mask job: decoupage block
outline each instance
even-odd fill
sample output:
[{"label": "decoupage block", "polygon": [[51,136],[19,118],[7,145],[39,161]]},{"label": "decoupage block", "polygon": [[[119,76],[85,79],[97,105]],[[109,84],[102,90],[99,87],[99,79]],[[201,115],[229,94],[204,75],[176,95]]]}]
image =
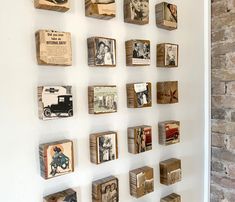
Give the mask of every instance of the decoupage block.
[{"label": "decoupage block", "polygon": [[160,202],[181,202],[181,196],[175,193],[173,193],[169,195],[163,198],[162,198]]},{"label": "decoupage block", "polygon": [[68,189],[60,192],[57,192],[57,193],[46,196],[42,199],[44,199],[43,202],[63,202],[61,201],[66,202],[78,202],[77,197],[77,192],[72,189]]},{"label": "decoupage block", "polygon": [[69,0],[34,0],[34,2],[35,8],[42,9],[57,11],[61,12],[65,12],[69,10],[70,8]]},{"label": "decoupage block", "polygon": [[178,103],[179,100],[178,95],[178,81],[167,81],[165,82],[157,82],[157,103],[160,104],[169,104]]}]

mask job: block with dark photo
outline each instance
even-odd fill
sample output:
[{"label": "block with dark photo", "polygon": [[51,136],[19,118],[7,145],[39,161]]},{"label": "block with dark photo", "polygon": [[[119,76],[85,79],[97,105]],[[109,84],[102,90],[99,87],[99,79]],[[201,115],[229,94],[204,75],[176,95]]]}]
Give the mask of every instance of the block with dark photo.
[{"label": "block with dark photo", "polygon": [[73,142],[70,140],[61,140],[63,141],[52,142],[50,143],[40,144],[39,148],[40,160],[41,175],[44,179],[48,179],[66,174],[70,173],[74,171],[74,167],[73,148]]},{"label": "block with dark photo", "polygon": [[151,88],[151,84],[150,82],[147,82],[143,83],[134,83],[128,84],[126,85],[127,97],[127,104],[128,108],[136,108],[151,107],[152,105],[152,99]]},{"label": "block with dark photo", "polygon": [[169,104],[178,103],[179,100],[178,95],[178,81],[167,81],[165,82],[157,82],[157,103],[160,104]]},{"label": "block with dark photo", "polygon": [[180,123],[179,121],[175,121],[172,120],[170,121],[159,122],[158,124],[159,138],[159,144],[164,145],[169,145],[177,143],[181,142],[180,141]]},{"label": "block with dark photo", "polygon": [[169,195],[162,198],[161,197],[161,201],[159,202],[181,202],[181,196],[175,193],[173,193]]},{"label": "block with dark photo", "polygon": [[116,15],[116,5],[115,0],[85,0],[85,15],[88,17],[98,18],[99,19],[108,20],[115,17]]},{"label": "block with dark photo", "polygon": [[169,68],[174,67],[178,67],[178,49],[179,49],[177,44],[163,43],[165,44],[158,44],[157,47],[157,66],[160,67],[165,67]]},{"label": "block with dark photo", "polygon": [[48,120],[52,119],[65,118],[73,116],[73,109],[72,90],[72,86],[42,86],[38,87],[38,98],[39,118],[42,120]]},{"label": "block with dark photo", "polygon": [[148,40],[130,40],[125,42],[126,52],[126,65],[129,66],[145,66],[150,65],[150,41]]},{"label": "block with dark photo", "polygon": [[177,7],[176,5],[165,2],[161,2],[163,3],[160,3],[155,6],[156,18],[156,23],[159,28],[167,29],[168,30],[172,30],[177,29],[178,18],[177,17]]},{"label": "block with dark photo", "polygon": [[113,176],[109,176],[111,177],[104,178],[93,182],[92,185],[92,202],[118,202],[119,200],[119,183],[117,178]]},{"label": "block with dark photo", "polygon": [[118,99],[117,92],[117,87],[114,85],[106,85],[102,86],[89,86],[88,89],[89,114],[97,114],[112,113],[117,112],[117,103]]},{"label": "block with dark photo", "polygon": [[59,192],[46,196],[43,198],[43,202],[78,202],[77,195],[76,191],[75,191],[72,189],[69,189]]},{"label": "block with dark photo", "polygon": [[128,128],[128,151],[131,153],[136,154],[151,150],[152,148],[152,130],[151,126],[143,125],[139,126],[131,127]]},{"label": "block with dark photo", "polygon": [[124,0],[124,21],[128,23],[137,24],[141,25],[148,24],[149,22],[149,0]]},{"label": "block with dark photo", "polygon": [[115,67],[116,65],[116,39],[97,37],[87,38],[88,52],[88,65],[94,67]]},{"label": "block with dark photo", "polygon": [[145,195],[154,191],[154,175],[153,168],[146,166],[144,167],[138,168],[130,171],[129,173],[130,185],[130,194],[134,197],[139,198]]},{"label": "block with dark photo", "polygon": [[112,131],[108,131],[108,132],[99,133],[91,134],[90,137],[90,159],[92,163],[98,164],[113,160],[117,159],[118,157],[118,148],[117,133]]},{"label": "block with dark photo", "polygon": [[34,0],[35,9],[36,8],[50,10],[58,11],[61,12],[65,12],[69,10],[70,8],[70,6],[69,1],[71,0]]},{"label": "block with dark photo", "polygon": [[181,181],[182,174],[181,167],[181,160],[174,158],[169,159],[164,161],[161,161],[159,165],[160,169],[160,183],[166,185],[170,185],[178,182]]}]

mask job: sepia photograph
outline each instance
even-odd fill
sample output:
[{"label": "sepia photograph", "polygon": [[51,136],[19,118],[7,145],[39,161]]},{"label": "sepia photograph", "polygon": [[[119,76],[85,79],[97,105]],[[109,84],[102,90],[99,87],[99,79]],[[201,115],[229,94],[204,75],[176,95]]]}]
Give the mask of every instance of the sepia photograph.
[{"label": "sepia photograph", "polygon": [[148,89],[148,83],[137,83],[139,84],[134,84],[134,87],[137,98],[137,107],[141,107],[145,105],[146,105],[151,102],[151,94]]},{"label": "sepia photograph", "polygon": [[170,22],[177,23],[177,6],[172,4],[166,3],[165,2],[164,6],[165,20]]},{"label": "sepia photograph", "polygon": [[102,185],[101,187],[102,191],[102,200],[100,201],[105,202],[117,202],[119,201],[118,194],[118,183],[117,179],[114,179],[110,181],[103,184]]},{"label": "sepia photograph", "polygon": [[44,202],[75,202],[79,201],[77,199],[77,193],[72,189],[68,189],[54,194],[49,195],[45,197],[44,198]]},{"label": "sepia photograph", "polygon": [[178,46],[173,44],[166,44],[165,47],[165,66],[178,66]]},{"label": "sepia photograph", "polygon": [[149,17],[149,0],[129,0],[131,16],[131,20],[142,21],[148,21]]},{"label": "sepia photograph", "polygon": [[68,0],[46,0],[46,1],[56,4],[64,4],[68,2]]},{"label": "sepia photograph", "polygon": [[151,128],[138,128],[136,131],[137,135],[136,133],[136,147],[138,152],[136,153],[139,153],[147,151],[152,149],[152,141],[151,132]]}]

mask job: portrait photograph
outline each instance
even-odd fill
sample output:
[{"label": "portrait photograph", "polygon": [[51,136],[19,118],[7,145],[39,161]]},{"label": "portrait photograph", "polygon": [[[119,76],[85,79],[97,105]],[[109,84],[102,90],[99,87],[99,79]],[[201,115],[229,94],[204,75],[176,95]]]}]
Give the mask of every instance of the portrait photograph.
[{"label": "portrait photograph", "polygon": [[101,185],[102,199],[101,201],[104,202],[118,202],[119,200],[118,187],[118,183],[117,179],[113,179],[113,180],[107,182]]},{"label": "portrait photograph", "polygon": [[149,105],[147,104],[151,103],[151,92],[149,91],[148,84],[146,83],[137,83],[139,84],[134,84],[134,87],[137,98],[137,107],[143,107],[145,105]]},{"label": "portrait photograph", "polygon": [[166,44],[165,47],[165,66],[178,66],[178,46],[173,44]]},{"label": "portrait photograph", "polygon": [[164,18],[165,16],[164,20],[174,23],[177,23],[177,6],[172,4],[166,3],[164,5],[164,14],[165,14]]},{"label": "portrait photograph", "polygon": [[139,153],[147,151],[152,149],[152,141],[151,128],[139,128],[137,129],[136,130],[136,145],[137,153]]},{"label": "portrait photograph", "polygon": [[146,64],[146,65],[150,64],[150,42],[148,41],[134,41],[133,44],[133,53],[132,57],[133,55],[132,62],[134,64]]},{"label": "portrait photograph", "polygon": [[149,19],[149,0],[129,0],[130,12],[131,20],[140,21],[148,21]]}]

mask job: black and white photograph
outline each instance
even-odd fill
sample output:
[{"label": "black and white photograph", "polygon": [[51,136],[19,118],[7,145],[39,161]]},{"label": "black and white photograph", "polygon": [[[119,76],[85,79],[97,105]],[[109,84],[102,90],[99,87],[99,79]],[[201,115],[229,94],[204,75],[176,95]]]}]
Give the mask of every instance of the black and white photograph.
[{"label": "black and white photograph", "polygon": [[103,38],[96,38],[95,41],[96,48],[95,49],[95,64],[98,66],[115,66],[116,64],[116,47],[115,40],[111,39]]},{"label": "black and white photograph", "polygon": [[149,0],[129,0],[130,4],[131,14],[131,20],[142,21],[148,21],[149,19]]},{"label": "black and white photograph", "polygon": [[55,4],[65,4],[69,1],[67,0],[45,0],[48,2]]},{"label": "black and white photograph", "polygon": [[148,89],[148,84],[146,83],[137,83],[139,84],[134,84],[134,88],[137,96],[137,107],[141,107],[145,105],[149,105],[147,104],[151,103],[151,98],[150,93]]},{"label": "black and white photograph", "polygon": [[165,47],[165,65],[168,66],[178,66],[178,46],[173,44],[166,44]]},{"label": "black and white photograph", "polygon": [[102,191],[102,200],[100,201],[105,202],[117,202],[119,201],[118,186],[118,180],[116,179],[114,179],[110,181],[103,184],[102,185],[101,187]]},{"label": "black and white photograph", "polygon": [[177,6],[172,4],[166,3],[164,5],[164,10],[165,18],[164,20],[175,23],[177,23]]},{"label": "black and white photograph", "polygon": [[134,41],[133,46],[133,54],[132,63],[135,64],[150,64],[150,42],[148,41],[141,40],[143,41],[138,40],[140,41]]}]

